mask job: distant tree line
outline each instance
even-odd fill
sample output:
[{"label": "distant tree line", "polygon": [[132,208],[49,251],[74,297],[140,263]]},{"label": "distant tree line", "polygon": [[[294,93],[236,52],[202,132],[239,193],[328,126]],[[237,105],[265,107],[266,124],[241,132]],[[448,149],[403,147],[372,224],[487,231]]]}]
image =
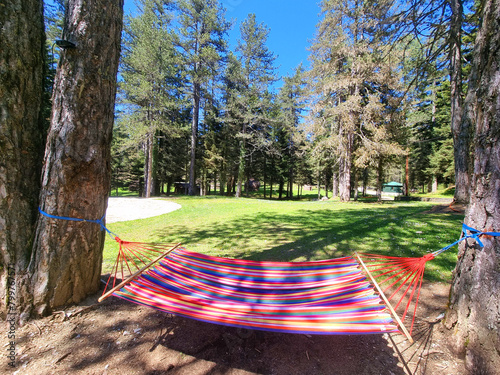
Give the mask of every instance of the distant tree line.
[{"label": "distant tree line", "polygon": [[[206,195],[216,186],[218,194],[243,196],[247,180],[259,180],[272,197],[293,198],[293,187],[306,184],[325,186],[344,201],[354,198],[369,185],[376,188],[379,198],[383,183],[393,178],[407,184],[406,190],[432,191],[437,189],[437,184],[454,185],[456,173],[454,159],[463,154],[465,167],[470,166],[467,130],[451,127],[454,113],[459,111],[465,92],[480,7],[472,3],[453,9],[454,3],[444,1],[435,6],[414,2],[405,8],[396,2],[323,1],[315,36],[310,47],[310,69],[299,66],[287,77],[277,77],[274,54],[266,45],[270,30],[251,13],[239,26],[240,34],[235,51],[228,50],[228,31],[233,26],[226,20],[223,6],[215,0],[170,1],[139,0],[136,14],[125,18],[116,124],[114,131],[112,162],[112,185],[114,189],[129,188],[146,197],[171,192],[175,183],[182,182],[190,195]],[[460,74],[450,74],[454,53],[460,53]],[[452,145],[463,142],[461,155]],[[468,179],[458,181],[468,189]],[[466,201],[468,197],[457,196],[457,200]]]}]

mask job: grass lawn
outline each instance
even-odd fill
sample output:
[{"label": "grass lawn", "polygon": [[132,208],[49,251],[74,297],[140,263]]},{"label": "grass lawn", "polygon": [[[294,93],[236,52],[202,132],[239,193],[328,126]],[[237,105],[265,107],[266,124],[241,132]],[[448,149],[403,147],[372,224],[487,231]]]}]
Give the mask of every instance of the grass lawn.
[{"label": "grass lawn", "polygon": [[[273,201],[256,199],[213,197],[181,197],[174,200],[183,207],[168,214],[147,219],[109,224],[108,228],[125,240],[148,242],[180,242],[190,250],[213,255],[244,259],[290,261],[317,260],[349,255],[356,251],[401,256],[419,256],[446,246],[459,238],[463,216],[443,213],[426,213],[434,204],[424,202],[344,203],[337,202]],[[456,247],[442,254],[436,259],[428,263],[425,278],[430,281],[449,281],[456,262]],[[118,246],[112,239],[108,238],[105,245],[103,271],[108,273],[115,259]]]}]

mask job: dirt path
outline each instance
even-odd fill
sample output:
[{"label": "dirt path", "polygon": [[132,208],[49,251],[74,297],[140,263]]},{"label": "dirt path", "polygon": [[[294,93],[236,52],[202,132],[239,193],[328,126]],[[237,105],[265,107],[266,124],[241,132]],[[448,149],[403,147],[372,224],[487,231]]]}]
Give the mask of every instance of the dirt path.
[{"label": "dirt path", "polygon": [[182,208],[179,204],[161,199],[151,198],[116,197],[110,197],[108,201],[108,207],[106,213],[106,222],[109,223],[147,218],[162,215],[176,210]]}]

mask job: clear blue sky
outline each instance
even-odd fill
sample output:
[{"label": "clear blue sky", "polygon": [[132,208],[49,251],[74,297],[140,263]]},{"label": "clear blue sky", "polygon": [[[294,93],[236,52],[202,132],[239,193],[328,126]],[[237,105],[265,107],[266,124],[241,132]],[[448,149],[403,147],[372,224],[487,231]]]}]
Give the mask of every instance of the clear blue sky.
[{"label": "clear blue sky", "polygon": [[[241,23],[250,13],[254,13],[258,23],[264,23],[270,30],[267,43],[268,48],[277,56],[275,64],[278,68],[279,76],[291,75],[297,66],[302,62],[304,67],[308,66],[308,48],[311,40],[314,36],[316,24],[318,23],[319,5],[319,0],[312,1],[308,0],[220,0],[226,9],[226,19],[235,21],[233,27],[229,34],[230,47],[233,49],[240,34],[239,29]],[[125,0],[125,11],[128,15],[134,8],[134,0]]]}]

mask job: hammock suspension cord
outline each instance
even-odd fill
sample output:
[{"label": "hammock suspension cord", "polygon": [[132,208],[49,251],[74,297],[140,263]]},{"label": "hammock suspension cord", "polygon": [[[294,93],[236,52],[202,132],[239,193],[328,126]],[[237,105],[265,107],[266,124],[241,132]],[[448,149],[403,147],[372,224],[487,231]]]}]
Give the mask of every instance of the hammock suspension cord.
[{"label": "hammock suspension cord", "polygon": [[404,321],[414,300],[410,330],[410,336],[413,330],[423,278],[426,263],[442,253],[457,245],[464,240],[471,239],[475,240],[482,249],[484,246],[480,239],[481,236],[500,236],[500,232],[482,232],[462,223],[462,228],[461,237],[456,241],[451,244],[431,253],[426,254],[421,257],[399,257],[374,254],[360,254],[360,256],[366,258],[367,267],[373,272],[380,285],[385,284],[383,291],[384,293],[392,290],[392,294],[388,297],[388,302],[396,298],[395,310],[407,299],[405,308],[402,314],[402,320]]}]

